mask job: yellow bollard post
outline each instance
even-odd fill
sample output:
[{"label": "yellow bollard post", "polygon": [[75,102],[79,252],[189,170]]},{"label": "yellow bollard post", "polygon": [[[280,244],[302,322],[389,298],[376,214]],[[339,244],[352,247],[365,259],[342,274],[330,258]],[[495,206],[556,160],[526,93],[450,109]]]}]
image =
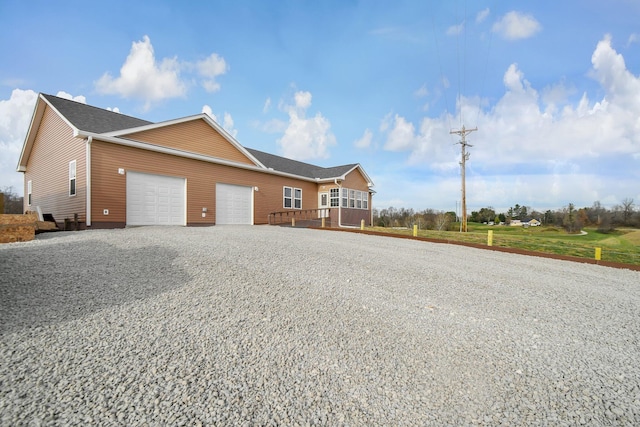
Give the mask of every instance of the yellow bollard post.
[{"label": "yellow bollard post", "polygon": [[321,220],[321,228],[325,228],[326,219],[324,216]]},{"label": "yellow bollard post", "polygon": [[596,247],[595,250],[595,260],[601,260],[602,249],[600,247]]},{"label": "yellow bollard post", "polygon": [[292,227],[295,227],[295,218],[292,218]]},{"label": "yellow bollard post", "polygon": [[413,227],[413,237],[417,237],[417,228],[418,226],[414,224]]},{"label": "yellow bollard post", "polygon": [[488,246],[492,246],[493,240],[493,230],[489,230],[488,233],[487,244]]},{"label": "yellow bollard post", "polygon": [[360,229],[363,230],[364,230],[365,221],[363,218],[361,221]]}]

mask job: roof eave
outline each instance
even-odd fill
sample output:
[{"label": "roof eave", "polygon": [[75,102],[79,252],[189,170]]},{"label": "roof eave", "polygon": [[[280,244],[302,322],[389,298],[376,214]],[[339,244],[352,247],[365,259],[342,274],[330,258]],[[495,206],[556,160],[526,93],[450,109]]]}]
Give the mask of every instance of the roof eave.
[{"label": "roof eave", "polygon": [[372,181],[368,175],[359,163],[353,167],[349,170],[343,174],[338,176],[325,178],[316,178],[318,183],[326,183],[333,182],[336,180],[344,181],[347,175],[354,171],[354,170],[359,169],[361,173],[367,182],[368,187],[373,187],[374,185]]},{"label": "roof eave", "polygon": [[40,124],[44,115],[45,110],[47,106],[51,108],[73,131],[74,136],[80,131],[63,116],[46,98],[42,93],[39,93],[31,120],[21,152],[16,171],[19,172],[26,172],[26,168]]},{"label": "roof eave", "polygon": [[157,145],[138,141],[91,132],[79,131],[75,136],[79,138],[86,138],[91,137],[95,140],[156,152],[192,159],[228,166],[286,177],[293,178],[309,182],[316,182],[315,179],[279,171],[263,167],[263,166],[241,163],[219,158]]}]

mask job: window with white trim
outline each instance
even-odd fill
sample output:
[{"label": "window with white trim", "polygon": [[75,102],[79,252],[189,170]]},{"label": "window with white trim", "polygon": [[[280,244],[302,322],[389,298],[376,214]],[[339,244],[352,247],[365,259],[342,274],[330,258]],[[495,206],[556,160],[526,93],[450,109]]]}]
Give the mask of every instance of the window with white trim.
[{"label": "window with white trim", "polygon": [[295,188],[294,191],[294,208],[297,209],[302,209],[302,190],[298,188]]},{"label": "window with white trim", "polygon": [[27,183],[27,200],[28,206],[31,206],[32,204],[32,180],[29,180]]},{"label": "window with white trim", "polygon": [[69,196],[75,196],[76,194],[76,160],[73,160],[69,162]]},{"label": "window with white trim", "polygon": [[283,207],[286,208],[291,208],[292,206],[292,197],[293,189],[290,187],[283,187]]},{"label": "window with white trim", "polygon": [[334,207],[340,206],[344,208],[361,209],[368,210],[369,206],[369,193],[366,191],[344,188],[335,188],[330,190],[331,200],[331,206]]},{"label": "window with white trim", "polygon": [[340,189],[338,188],[333,188],[331,189],[330,190],[330,206],[333,207],[339,207]]},{"label": "window with white trim", "polygon": [[286,208],[302,209],[302,189],[290,187],[283,187],[283,207]]}]

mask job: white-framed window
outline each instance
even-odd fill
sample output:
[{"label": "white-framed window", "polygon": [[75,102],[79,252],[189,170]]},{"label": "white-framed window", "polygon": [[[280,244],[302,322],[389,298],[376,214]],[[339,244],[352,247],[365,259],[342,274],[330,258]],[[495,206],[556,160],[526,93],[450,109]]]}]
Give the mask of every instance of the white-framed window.
[{"label": "white-framed window", "polygon": [[302,189],[289,187],[283,187],[283,207],[286,208],[302,209]]},{"label": "white-framed window", "polygon": [[331,189],[330,190],[330,206],[333,207],[339,207],[340,189],[338,188],[333,188]]},{"label": "white-framed window", "polygon": [[363,209],[367,210],[369,207],[369,192],[344,188],[340,189],[335,189],[331,189],[331,206],[338,206],[340,199],[342,208]]},{"label": "white-framed window", "polygon": [[283,207],[286,208],[291,208],[292,206],[292,199],[293,189],[290,187],[283,187]]},{"label": "white-framed window", "polygon": [[294,191],[294,208],[297,209],[302,209],[302,190],[298,188],[295,188]]},{"label": "white-framed window", "polygon": [[29,180],[27,183],[27,202],[28,206],[31,206],[32,204],[32,180]]},{"label": "white-framed window", "polygon": [[73,160],[69,162],[69,196],[75,196],[76,194],[76,160]]}]

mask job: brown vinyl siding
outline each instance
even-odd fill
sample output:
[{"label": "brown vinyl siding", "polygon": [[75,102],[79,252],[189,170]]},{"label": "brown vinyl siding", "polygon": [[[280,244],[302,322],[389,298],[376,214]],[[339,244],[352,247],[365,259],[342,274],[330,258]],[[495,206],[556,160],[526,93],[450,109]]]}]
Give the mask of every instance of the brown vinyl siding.
[{"label": "brown vinyl siding", "polygon": [[[85,221],[86,191],[86,143],[83,139],[74,138],[72,129],[47,105],[29,157],[24,176],[24,194],[27,195],[27,181],[32,180],[32,204],[28,207],[28,197],[24,201],[24,210],[35,210],[38,205],[43,213],[51,213],[58,222],[63,222],[65,218],[73,218],[76,212],[81,220]],[[69,196],[69,164],[71,160],[76,160],[76,196]]]},{"label": "brown vinyl siding", "polygon": [[[302,209],[317,208],[317,183],[310,182],[196,160],[130,147],[104,142],[94,139],[92,146],[92,223],[99,227],[104,223],[124,224],[126,220],[126,176],[118,173],[119,168],[130,171],[164,175],[185,178],[187,183],[187,225],[215,224],[215,183],[222,183],[258,187],[258,191],[254,193],[254,224],[267,224],[269,212],[282,211],[282,187],[289,186],[303,189]],[[207,216],[202,219],[202,208],[207,208]],[[104,208],[109,210],[108,217],[103,214]]]},{"label": "brown vinyl siding", "polygon": [[341,184],[343,188],[348,188],[363,191],[368,191],[369,187],[367,182],[364,178],[360,172],[358,168],[354,170],[345,177],[346,178]]},{"label": "brown vinyl siding", "polygon": [[218,132],[202,119],[198,119],[186,122],[125,135],[122,137],[126,138],[149,143],[161,146],[168,147],[189,152],[202,154],[246,164],[254,164],[244,154],[230,143]]}]

